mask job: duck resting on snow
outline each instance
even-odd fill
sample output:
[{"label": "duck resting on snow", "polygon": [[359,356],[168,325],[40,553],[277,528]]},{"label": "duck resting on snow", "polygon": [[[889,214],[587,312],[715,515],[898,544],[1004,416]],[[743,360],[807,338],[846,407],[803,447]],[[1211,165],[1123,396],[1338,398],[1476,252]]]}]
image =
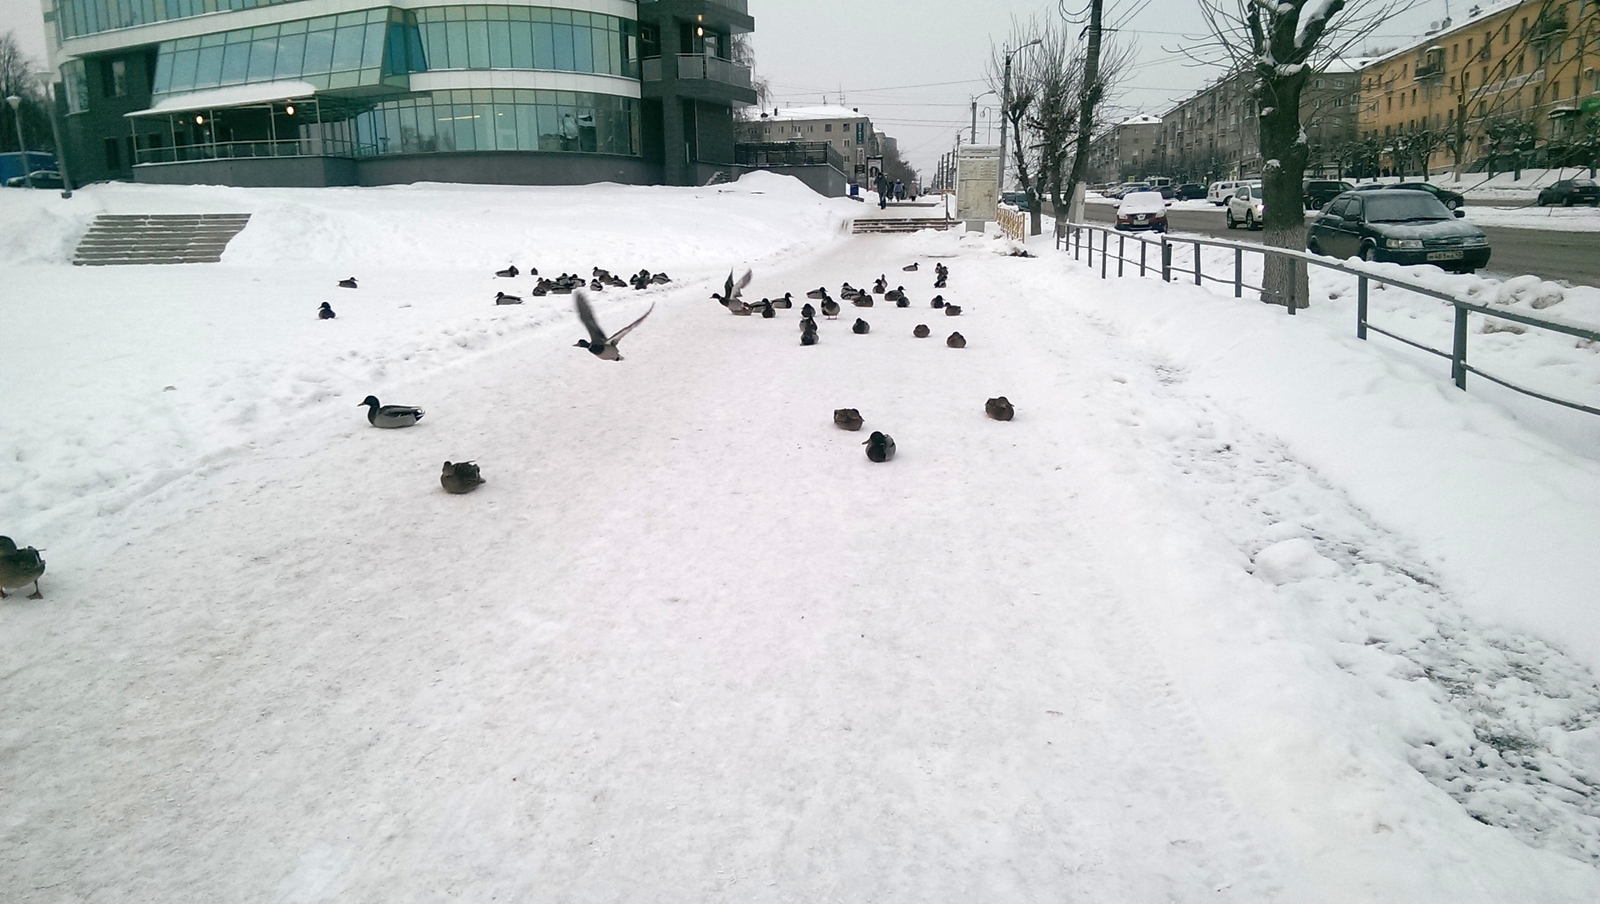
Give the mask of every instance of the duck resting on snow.
[{"label": "duck resting on snow", "polygon": [[32,547],[19,549],[11,538],[0,535],[0,598],[7,598],[6,590],[17,590],[32,583],[35,591],[26,598],[30,599],[43,599],[37,582],[45,570],[45,562],[39,555],[39,550]]},{"label": "duck resting on snow", "polygon": [[440,480],[442,487],[450,494],[464,494],[472,491],[485,482],[481,476],[479,467],[473,461],[453,463],[445,460]]}]

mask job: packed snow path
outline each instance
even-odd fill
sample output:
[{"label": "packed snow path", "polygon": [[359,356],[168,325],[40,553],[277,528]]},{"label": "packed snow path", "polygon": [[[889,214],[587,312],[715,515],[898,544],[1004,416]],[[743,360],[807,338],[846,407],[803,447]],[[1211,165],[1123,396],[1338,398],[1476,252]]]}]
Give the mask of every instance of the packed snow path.
[{"label": "packed snow path", "polygon": [[[1495,654],[1544,692],[1477,690],[1503,709],[1526,705],[1525,731],[1596,718],[1592,674],[1524,636],[1474,627],[1408,540],[1384,530],[1341,490],[1103,320],[1060,297],[1106,289],[1053,263],[1005,258],[954,237],[858,238],[757,274],[750,298],[887,275],[913,296],[911,309],[847,307],[814,348],[799,347],[795,309],[774,320],[730,317],[694,284],[600,296],[600,322],[614,328],[660,301],[613,365],[569,347],[582,333],[559,296],[504,314],[549,322],[381,394],[429,410],[414,430],[372,431],[354,404],[367,387],[154,489],[117,516],[122,537],[82,540],[49,557],[45,602],[4,604],[0,880],[5,900],[474,901],[1386,901],[1593,900],[1593,808],[1580,775],[1566,800],[1508,778],[1506,796],[1463,808],[1421,749],[1473,744],[1472,713],[1420,688],[1408,668],[1478,666]],[[477,458],[489,484],[464,498],[437,489],[440,461]],[[930,309],[931,249],[949,255],[958,319]],[[859,445],[872,428],[895,436],[899,457],[871,465]],[[1013,423],[987,421],[983,400],[1004,393],[1018,406]],[[868,423],[860,435],[831,425],[834,407],[859,407]],[[1540,848],[1502,826],[1507,810],[1552,839]],[[1442,626],[1463,652],[1427,646]]]}]

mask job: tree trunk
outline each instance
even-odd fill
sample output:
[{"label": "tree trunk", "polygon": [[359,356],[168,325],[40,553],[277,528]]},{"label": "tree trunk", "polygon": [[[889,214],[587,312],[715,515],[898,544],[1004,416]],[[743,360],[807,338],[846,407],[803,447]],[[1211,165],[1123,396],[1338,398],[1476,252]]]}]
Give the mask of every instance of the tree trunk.
[{"label": "tree trunk", "polygon": [[[1267,246],[1305,251],[1305,223],[1302,199],[1302,180],[1309,152],[1299,120],[1299,97],[1306,78],[1304,69],[1292,75],[1263,75],[1261,86],[1260,145],[1265,164],[1263,175],[1263,214],[1264,242]],[[1306,263],[1277,255],[1266,255],[1264,264],[1262,302],[1306,308],[1308,301]]]},{"label": "tree trunk", "polygon": [[1042,193],[1033,187],[1029,187],[1027,191],[1030,211],[1030,235],[1037,236],[1042,233],[1042,214],[1041,205]]},{"label": "tree trunk", "polygon": [[1067,182],[1071,195],[1069,218],[1071,222],[1083,222],[1084,181],[1089,160],[1090,144],[1094,115],[1103,93],[1103,87],[1100,83],[1100,67],[1103,0],[1090,0],[1090,17],[1088,27],[1088,41],[1082,85],[1075,149],[1072,166]]}]

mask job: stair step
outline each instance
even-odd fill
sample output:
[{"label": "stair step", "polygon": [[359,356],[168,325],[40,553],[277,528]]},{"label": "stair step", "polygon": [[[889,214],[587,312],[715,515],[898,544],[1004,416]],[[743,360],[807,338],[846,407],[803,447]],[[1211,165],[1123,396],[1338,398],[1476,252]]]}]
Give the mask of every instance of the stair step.
[{"label": "stair step", "polygon": [[77,247],[73,263],[80,266],[204,263],[218,263],[228,244],[248,223],[251,214],[105,214],[97,217]]}]

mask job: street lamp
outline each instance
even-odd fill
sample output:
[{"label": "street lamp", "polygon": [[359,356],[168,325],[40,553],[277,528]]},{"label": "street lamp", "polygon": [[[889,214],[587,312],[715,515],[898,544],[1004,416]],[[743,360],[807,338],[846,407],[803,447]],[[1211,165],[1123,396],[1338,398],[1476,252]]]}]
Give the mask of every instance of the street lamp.
[{"label": "street lamp", "polygon": [[54,72],[50,70],[42,70],[37,73],[45,87],[48,113],[56,155],[57,171],[62,180],[61,198],[66,199],[72,198],[72,187],[65,149],[61,139],[61,134],[56,115],[56,99],[54,93]]},{"label": "street lamp", "polygon": [[969,143],[976,144],[976,129],[977,107],[977,100],[983,97],[997,94],[992,89],[971,98],[972,114],[971,132]]},{"label": "street lamp", "polygon": [[1013,55],[1031,46],[1042,43],[1042,39],[1036,38],[1004,53],[1004,68],[1001,133],[1000,139],[999,182],[998,194],[1003,196],[1005,189],[1006,152],[1007,140],[1007,127],[1009,120],[1009,106],[1011,98],[1011,67]]},{"label": "street lamp", "polygon": [[21,104],[22,98],[16,95],[6,96],[6,101],[12,110],[17,136],[19,151],[19,156],[24,176],[24,184],[30,189],[32,188],[31,177],[31,166],[28,159],[22,131],[19,108]]}]

